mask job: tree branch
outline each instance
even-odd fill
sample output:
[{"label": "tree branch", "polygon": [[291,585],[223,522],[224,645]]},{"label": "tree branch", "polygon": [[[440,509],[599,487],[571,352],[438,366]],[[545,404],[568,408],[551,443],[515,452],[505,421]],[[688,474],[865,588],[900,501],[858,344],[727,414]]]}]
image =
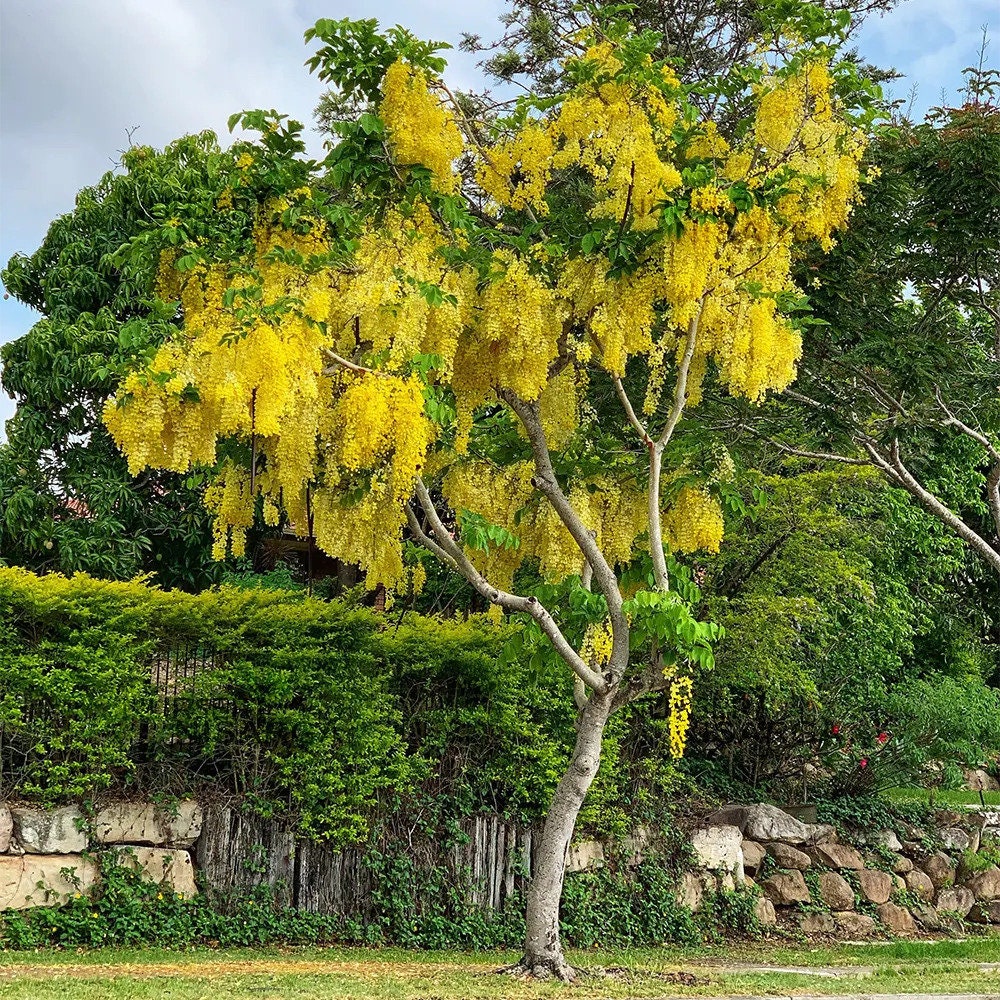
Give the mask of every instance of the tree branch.
[{"label": "tree branch", "polygon": [[703,294],[696,313],[689,322],[684,353],[678,368],[672,407],[666,424],[658,439],[654,442],[646,435],[649,458],[649,483],[647,499],[647,510],[649,545],[657,588],[662,591],[669,590],[669,577],[663,548],[662,533],[662,520],[660,508],[660,483],[662,471],[662,453],[672,437],[682,415],[686,401],[688,377],[696,343],[699,324],[705,298]]},{"label": "tree branch", "polygon": [[678,368],[677,381],[675,386],[674,401],[667,423],[656,442],[657,449],[661,452],[669,442],[683,413],[686,402],[687,386],[690,368],[693,357],[701,315],[703,311],[705,299],[704,294],[699,302],[698,311],[689,322],[684,355]]},{"label": "tree branch", "polygon": [[510,593],[494,586],[475,568],[462,549],[452,538],[440,518],[425,484],[418,478],[414,486],[417,498],[433,530],[434,538],[430,538],[421,528],[412,509],[408,508],[408,521],[422,545],[430,542],[428,549],[440,558],[442,553],[450,557],[456,570],[485,598],[510,612],[526,613],[536,621],[557,652],[584,684],[601,694],[606,693],[608,685],[604,677],[588,665],[569,643],[548,611],[533,595],[527,597]]},{"label": "tree branch", "polygon": [[1000,450],[985,433],[976,430],[963,422],[953,414],[944,401],[939,388],[935,388],[935,398],[941,410],[945,413],[947,419],[941,422],[943,426],[954,427],[961,433],[976,441],[985,448],[994,462],[1000,462]]},{"label": "tree branch", "polygon": [[552,463],[540,417],[538,403],[528,403],[509,390],[501,390],[497,393],[511,408],[522,422],[532,448],[536,471],[533,483],[553,507],[562,522],[574,539],[585,559],[589,562],[597,588],[605,598],[612,628],[612,651],[610,665],[612,673],[620,677],[627,666],[629,657],[629,625],[622,609],[623,601],[616,576],[591,532],[584,524],[559,485]]},{"label": "tree branch", "polygon": [[639,419],[629,398],[620,377],[615,375],[612,379],[615,390],[631,425],[636,431],[646,446],[652,445],[652,441],[645,427]]},{"label": "tree branch", "polygon": [[[883,471],[893,481],[908,491],[930,513],[957,534],[1000,575],[1000,553],[937,497],[923,486],[912,474],[901,459],[898,440],[894,441],[891,449],[887,455],[874,441],[862,439],[860,443],[871,457],[873,463]],[[1000,490],[1000,464],[995,472]]]},{"label": "tree branch", "polygon": [[[323,354],[340,367],[356,373],[377,374],[379,374],[373,370],[357,364],[346,359],[335,352],[328,348],[323,348]],[[337,370],[336,368],[327,368],[323,370],[323,374],[331,374]]]}]

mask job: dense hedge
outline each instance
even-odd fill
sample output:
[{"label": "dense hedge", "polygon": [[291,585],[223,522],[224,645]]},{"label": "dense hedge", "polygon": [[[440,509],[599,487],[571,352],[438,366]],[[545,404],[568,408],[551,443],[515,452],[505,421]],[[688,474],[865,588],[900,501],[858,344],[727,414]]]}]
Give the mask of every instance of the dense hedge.
[{"label": "dense hedge", "polygon": [[[228,899],[207,891],[187,900],[146,879],[132,868],[105,864],[100,884],[91,896],[81,895],[62,906],[0,912],[0,951],[46,947],[253,946],[272,944],[392,944],[414,948],[519,948],[524,938],[524,901],[515,894],[499,913],[489,913],[469,904],[464,886],[450,884],[444,873],[397,866],[381,883],[384,891],[367,923],[277,906],[267,887]],[[562,905],[563,939],[575,947],[628,947],[672,942],[689,945],[718,938],[722,933],[756,936],[762,931],[755,912],[756,890],[708,892],[697,915],[676,902],[677,869],[668,858],[648,859],[635,869],[608,868],[569,875]]]},{"label": "dense hedge", "polygon": [[[447,621],[409,613],[385,616],[288,591],[222,588],[197,595],[162,591],[139,582],[118,583],[0,569],[0,795],[50,804],[117,793],[182,795],[210,788],[240,794],[261,813],[292,815],[305,835],[343,843],[364,838],[374,814],[410,807],[429,831],[482,807],[524,819],[541,814],[568,756],[574,732],[568,674],[536,672],[525,664],[497,661],[512,630],[477,618]],[[661,723],[645,713],[616,716],[585,821],[608,832],[620,831],[659,803],[673,775]],[[201,664],[195,677],[154,684],[155,666],[187,657]]]}]

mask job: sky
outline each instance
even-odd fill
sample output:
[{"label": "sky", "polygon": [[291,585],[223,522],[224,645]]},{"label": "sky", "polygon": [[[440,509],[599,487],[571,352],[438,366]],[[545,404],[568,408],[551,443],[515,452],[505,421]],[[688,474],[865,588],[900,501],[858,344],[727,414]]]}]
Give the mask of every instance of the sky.
[{"label": "sky", "polygon": [[[310,52],[303,44],[303,32],[320,17],[376,17],[384,25],[402,23],[420,37],[457,42],[464,31],[494,37],[504,0],[425,0],[419,5],[392,0],[4,0],[0,8],[0,264],[16,252],[31,253],[39,246],[52,219],[72,209],[77,191],[100,180],[131,141],[159,148],[180,135],[210,129],[225,137],[227,116],[244,108],[274,108],[308,124],[322,87],[302,64]],[[976,60],[985,24],[1000,39],[1000,0],[904,0],[891,14],[866,22],[856,40],[861,54],[876,65],[893,67],[906,76],[890,88],[894,96],[906,98],[915,87],[915,113],[954,97],[964,68]],[[40,317],[12,299],[0,301],[0,344],[21,336]],[[448,77],[459,89],[479,82],[475,57],[457,51],[450,53]],[[0,391],[0,441],[4,422],[13,412],[14,403]],[[311,152],[319,152],[319,140],[313,137]],[[995,65],[999,39],[991,47]]]}]

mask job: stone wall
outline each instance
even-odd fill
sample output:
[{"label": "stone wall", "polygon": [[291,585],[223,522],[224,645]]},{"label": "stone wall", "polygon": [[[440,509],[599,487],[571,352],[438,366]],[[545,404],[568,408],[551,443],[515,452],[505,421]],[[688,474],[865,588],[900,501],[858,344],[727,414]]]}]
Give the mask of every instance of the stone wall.
[{"label": "stone wall", "polygon": [[[860,833],[802,822],[771,805],[729,805],[710,814],[687,831],[695,864],[678,881],[677,902],[697,911],[708,891],[742,886],[758,890],[757,914],[763,924],[814,934],[855,938],[887,933],[900,936],[962,930],[962,921],[1000,925],[1000,868],[967,862],[977,853],[984,830],[1000,836],[1000,812],[938,813],[932,829],[907,828],[904,840],[889,830]],[[100,854],[112,851],[121,863],[137,866],[151,879],[186,897],[197,893],[195,870],[202,885],[225,893],[268,885],[282,904],[308,911],[367,920],[373,886],[361,849],[341,850],[297,840],[288,824],[245,814],[228,804],[183,801],[168,809],[148,803],[109,803],[88,818],[73,805],[50,810],[0,805],[0,910],[58,904],[100,882]],[[408,843],[417,864],[473,874],[469,902],[495,911],[523,884],[539,829],[509,823],[495,816],[479,815],[464,823],[465,843],[445,847],[433,841]],[[566,861],[569,872],[599,867],[610,859],[634,865],[656,849],[656,832],[642,828],[626,842],[615,845],[588,840],[575,844]]]},{"label": "stone wall", "polygon": [[692,845],[703,870],[719,872],[762,890],[757,911],[762,922],[812,934],[857,938],[883,933],[907,937],[923,932],[962,932],[962,921],[1000,925],[1000,869],[985,862],[969,862],[977,856],[984,832],[1000,837],[1000,811],[938,812],[930,828],[908,827],[902,841],[894,831],[837,831],[831,826],[803,823],[771,805],[730,805],[714,812],[691,833]]},{"label": "stone wall", "polygon": [[77,893],[86,892],[100,880],[99,851],[114,852],[122,863],[140,867],[149,878],[187,896],[197,893],[191,849],[200,837],[203,813],[197,802],[184,801],[168,812],[148,803],[112,803],[101,809],[89,820],[76,805],[50,809],[0,805],[0,910],[59,904]]}]

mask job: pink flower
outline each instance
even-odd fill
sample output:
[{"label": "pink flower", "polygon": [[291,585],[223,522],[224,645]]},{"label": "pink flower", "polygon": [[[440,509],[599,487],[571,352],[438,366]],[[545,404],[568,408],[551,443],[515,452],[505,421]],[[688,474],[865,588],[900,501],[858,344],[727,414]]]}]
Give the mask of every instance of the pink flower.
[{"label": "pink flower", "polygon": [[839,735],[841,728],[840,724],[833,724],[831,731],[833,735]]},{"label": "pink flower", "polygon": [[888,741],[889,737],[888,733],[884,732],[880,732],[876,738],[879,744],[884,744]]},{"label": "pink flower", "polygon": [[868,764],[867,758],[860,758],[859,765],[861,769],[865,769]]}]

